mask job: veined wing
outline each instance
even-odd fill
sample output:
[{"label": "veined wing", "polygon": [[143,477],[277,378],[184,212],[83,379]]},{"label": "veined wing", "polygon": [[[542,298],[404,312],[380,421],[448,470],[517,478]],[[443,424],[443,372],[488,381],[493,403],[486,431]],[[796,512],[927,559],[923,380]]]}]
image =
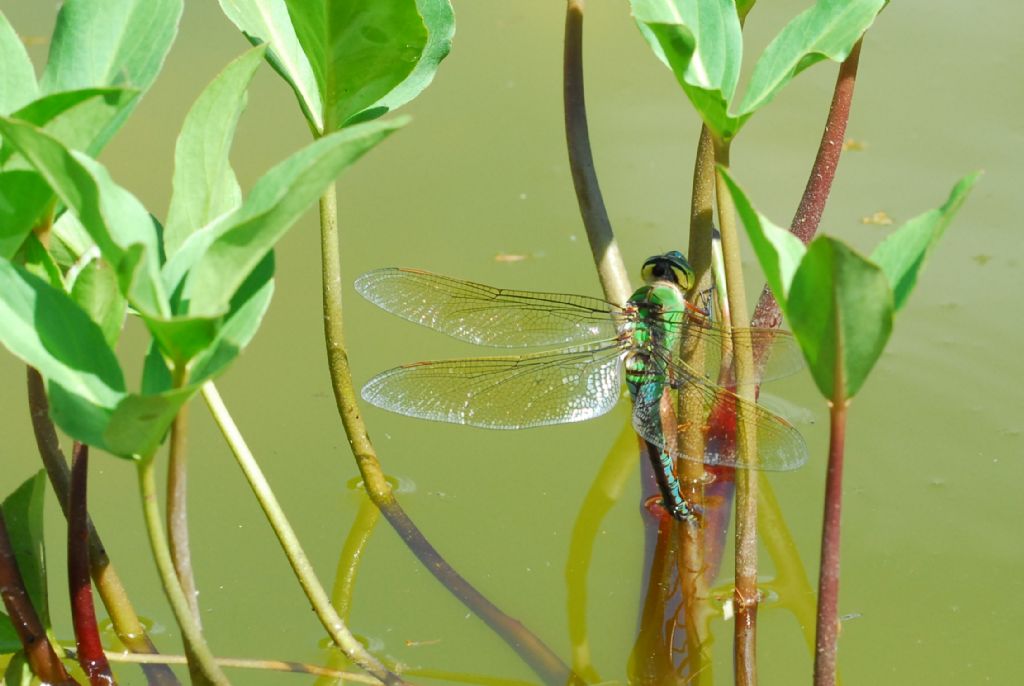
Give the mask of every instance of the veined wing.
[{"label": "veined wing", "polygon": [[735,369],[729,358],[723,356],[724,350],[731,350],[737,341],[748,344],[755,353],[757,371],[751,383],[759,383],[792,375],[803,369],[806,365],[799,344],[791,332],[767,328],[742,328],[728,329],[697,313],[688,312],[680,322],[664,321],[660,324],[683,334],[680,350],[672,351],[669,355],[675,365],[685,365],[695,345],[699,343],[703,344],[705,352],[705,377],[721,385],[736,385]]},{"label": "veined wing", "polygon": [[621,391],[621,346],[616,340],[610,340],[583,346],[516,356],[472,358],[415,363],[386,371],[372,378],[362,389],[362,398],[383,409],[418,418],[497,429],[514,429],[587,420],[609,411],[618,401]]},{"label": "veined wing", "polygon": [[[671,456],[712,465],[775,471],[793,470],[803,465],[808,457],[805,441],[797,429],[784,419],[760,405],[743,400],[729,390],[690,375],[682,369],[672,368],[670,372],[671,384],[664,393],[656,383],[643,388],[634,402],[633,425],[637,432],[646,440],[668,451]],[[681,431],[695,425],[703,432],[705,446],[703,455],[685,454],[677,445],[676,437],[665,438],[665,431],[675,429]],[[741,410],[756,429],[757,455],[741,457],[736,447],[736,427]],[[691,399],[696,412],[679,417],[676,413],[680,394]],[[668,411],[663,416],[662,407]]]},{"label": "veined wing", "polygon": [[570,344],[611,338],[617,335],[618,307],[600,299],[577,295],[500,289],[412,269],[384,268],[363,274],[355,282],[355,290],[379,307],[408,320],[472,343],[498,347],[521,347]]}]

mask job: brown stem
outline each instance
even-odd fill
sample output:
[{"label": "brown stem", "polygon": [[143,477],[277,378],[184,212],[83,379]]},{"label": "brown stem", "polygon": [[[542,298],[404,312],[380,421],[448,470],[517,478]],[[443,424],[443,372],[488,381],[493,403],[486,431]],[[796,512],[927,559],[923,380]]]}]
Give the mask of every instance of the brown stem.
[{"label": "brown stem", "polygon": [[68,674],[49,641],[39,616],[32,604],[19,569],[6,526],[2,510],[0,510],[0,595],[12,623],[18,635],[33,673],[44,682],[64,686],[77,683]]},{"label": "brown stem", "polygon": [[[837,640],[839,631],[838,604],[840,565],[841,492],[845,437],[847,403],[842,399],[837,399],[830,406],[830,435],[829,456],[826,480],[825,503],[821,551],[821,562],[818,589],[818,606],[816,628],[816,645],[814,671],[814,686],[831,686],[835,683],[837,663],[836,656]],[[837,388],[841,387],[837,378]]]},{"label": "brown stem", "polygon": [[172,424],[169,444],[167,484],[167,499],[166,516],[169,545],[176,572],[197,624],[201,625],[201,621],[198,603],[198,592],[191,560],[187,511],[187,442],[188,404],[184,404],[180,409]]},{"label": "brown stem", "polygon": [[[818,150],[801,200],[789,229],[806,244],[813,238],[819,226],[835,176],[842,151],[856,79],[862,43],[862,39],[855,44],[848,57],[840,66],[831,104]],[[777,302],[769,287],[765,284],[755,310],[750,326],[765,328],[776,328],[781,325],[782,315]]]},{"label": "brown stem", "polygon": [[569,163],[581,215],[606,300],[622,305],[626,302],[631,292],[628,276],[605,207],[596,173],[590,145],[585,103],[582,52],[583,35],[582,31],[584,0],[568,0],[565,27],[563,77],[564,115]]},{"label": "brown stem", "polygon": [[[91,519],[87,519],[90,544],[89,561],[92,578],[119,640],[131,652],[141,654],[158,654],[130,601],[113,564],[109,558]],[[67,462],[60,448],[59,440],[49,413],[49,406],[42,377],[34,368],[28,367],[27,373],[28,401],[32,426],[40,455],[52,487],[62,510],[67,518],[69,506],[70,478]],[[160,664],[145,664],[143,668],[149,683],[155,686],[178,686],[180,682],[168,666]]]},{"label": "brown stem", "polygon": [[89,570],[89,536],[87,504],[88,446],[76,441],[73,445],[68,520],[68,574],[73,625],[76,641],[78,661],[93,686],[110,686],[116,683],[103,650],[96,621]]},{"label": "brown stem", "polygon": [[359,410],[344,340],[341,288],[341,271],[335,187],[332,183],[320,198],[321,244],[324,324],[328,363],[336,404],[348,441],[368,494],[409,548],[432,574],[459,600],[482,619],[523,658],[546,683],[559,685],[584,683],[542,641],[519,622],[501,611],[452,568],[429,542],[400,506],[385,476]]}]

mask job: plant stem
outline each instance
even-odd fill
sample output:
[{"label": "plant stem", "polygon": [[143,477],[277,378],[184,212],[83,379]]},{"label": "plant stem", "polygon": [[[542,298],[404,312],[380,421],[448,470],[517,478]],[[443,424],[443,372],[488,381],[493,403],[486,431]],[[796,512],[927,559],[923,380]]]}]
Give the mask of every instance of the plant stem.
[{"label": "plant stem", "polygon": [[[742,469],[736,472],[736,562],[734,604],[735,614],[734,660],[736,685],[751,686],[757,683],[756,662],[756,619],[758,602],[757,573],[757,479],[754,470]],[[727,283],[728,300],[734,322],[748,320],[735,210],[723,176],[716,173],[716,193]],[[752,383],[754,372],[753,353],[750,340],[747,336],[735,336],[733,340],[733,357],[737,380],[736,395],[751,403],[756,402],[756,387]],[[756,460],[756,436],[752,421],[742,407],[737,407],[737,451],[748,464]],[[718,164],[729,167],[729,144],[715,140],[715,156]]]},{"label": "plant stem", "polygon": [[76,441],[73,445],[68,524],[68,576],[73,625],[76,640],[78,661],[93,686],[110,686],[115,684],[112,672],[104,654],[96,621],[89,570],[88,520],[87,507],[88,446]]},{"label": "plant stem", "polygon": [[505,614],[453,569],[425,537],[398,503],[383,472],[359,410],[344,340],[339,239],[336,209],[336,189],[332,183],[320,198],[320,216],[324,325],[329,370],[337,407],[348,441],[368,494],[404,542],[420,561],[450,592],[494,630],[546,683],[559,685],[584,683],[560,659],[555,653],[518,621]]},{"label": "plant stem", "polygon": [[[855,44],[847,58],[840,66],[829,111],[817,153],[799,205],[789,229],[805,244],[809,243],[818,229],[835,176],[842,151],[856,79],[863,38]],[[750,326],[765,328],[776,328],[781,325],[782,315],[774,296],[767,284],[763,288]]]},{"label": "plant stem", "polygon": [[275,495],[212,382],[205,382],[202,387],[202,394],[216,422],[243,472],[275,533],[302,588],[318,617],[331,638],[347,657],[369,673],[389,685],[400,685],[405,683],[368,652],[365,648],[353,635],[332,606]]},{"label": "plant stem", "polygon": [[3,514],[0,508],[0,596],[21,643],[32,672],[45,683],[61,686],[77,684],[68,674],[49,641],[39,616],[31,602],[18,566]]},{"label": "plant stem", "polygon": [[[201,627],[201,621],[198,603],[198,591],[191,561],[187,509],[187,444],[188,402],[181,407],[172,423],[169,442],[167,477],[167,498],[166,517],[170,551],[175,570],[196,623]],[[180,373],[176,372],[173,387],[179,389],[186,381]]]},{"label": "plant stem", "polygon": [[841,373],[836,378],[837,397],[830,404],[830,433],[829,456],[827,472],[818,592],[814,678],[814,686],[832,686],[836,680],[837,658],[836,651],[839,628],[838,603],[840,572],[840,547],[842,480],[845,440],[847,401],[841,397],[843,385]]},{"label": "plant stem", "polygon": [[227,686],[230,682],[216,664],[192,612],[176,574],[165,534],[163,530],[157,498],[157,491],[154,470],[154,454],[141,458],[138,464],[138,479],[145,521],[152,551],[165,593],[182,633],[189,657],[190,670],[193,674],[193,682],[203,686],[210,684],[218,686]]},{"label": "plant stem", "polygon": [[[119,640],[130,652],[142,654],[158,654],[133,607],[114,567],[91,520],[87,518],[90,544],[89,559],[91,576]],[[49,406],[42,377],[33,367],[27,367],[28,401],[32,426],[40,456],[59,504],[66,518],[69,510],[70,477],[66,459],[61,450],[55,428],[49,414]],[[171,668],[161,664],[147,664],[142,667],[151,686],[176,686],[180,683]]]},{"label": "plant stem", "polygon": [[585,227],[600,281],[607,300],[622,305],[628,300],[631,292],[628,276],[607,214],[596,173],[590,145],[584,93],[582,46],[583,39],[582,30],[584,7],[584,0],[568,0],[565,27],[563,66],[563,89],[565,125],[569,163],[582,219]]}]

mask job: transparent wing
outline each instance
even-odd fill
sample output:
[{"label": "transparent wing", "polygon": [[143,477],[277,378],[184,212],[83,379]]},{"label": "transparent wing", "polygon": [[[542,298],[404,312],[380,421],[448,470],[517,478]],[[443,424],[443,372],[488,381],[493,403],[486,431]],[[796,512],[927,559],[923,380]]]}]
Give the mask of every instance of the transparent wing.
[{"label": "transparent wing", "polygon": [[[807,461],[807,449],[803,437],[789,422],[759,405],[743,400],[728,390],[692,376],[680,369],[670,369],[671,384],[663,390],[659,384],[643,385],[634,401],[633,426],[644,439],[668,451],[670,455],[711,465],[777,471],[795,470]],[[757,455],[741,459],[736,448],[735,432],[740,407],[750,419],[756,430]],[[682,431],[695,425],[704,433],[704,455],[683,454],[674,436],[664,437],[671,430]],[[692,415],[677,416],[680,394],[689,399],[696,410]]]},{"label": "transparent wing", "polygon": [[668,354],[676,365],[685,365],[696,343],[702,343],[705,351],[705,377],[724,385],[736,385],[735,372],[730,356],[725,353],[733,348],[737,340],[750,345],[755,352],[758,371],[753,378],[753,383],[782,378],[797,373],[806,366],[799,344],[790,332],[777,329],[759,328],[744,328],[728,329],[695,312],[687,312],[680,321],[667,321],[667,315],[662,315],[660,324],[683,335],[681,348]]},{"label": "transparent wing", "polygon": [[621,393],[620,346],[617,341],[611,340],[579,347],[518,356],[474,358],[415,363],[386,371],[372,378],[362,389],[363,398],[378,407],[413,417],[497,429],[514,429],[587,420],[609,411],[617,402]]},{"label": "transparent wing", "polygon": [[611,338],[617,334],[616,320],[621,316],[616,306],[596,298],[567,294],[506,290],[411,269],[385,268],[363,274],[355,282],[355,290],[379,307],[408,320],[472,343],[500,347],[521,347],[577,343]]}]

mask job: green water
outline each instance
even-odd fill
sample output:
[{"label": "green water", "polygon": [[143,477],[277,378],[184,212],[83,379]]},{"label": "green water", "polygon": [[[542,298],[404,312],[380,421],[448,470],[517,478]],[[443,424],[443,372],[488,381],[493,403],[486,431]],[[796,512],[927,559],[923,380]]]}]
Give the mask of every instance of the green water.
[{"label": "green water", "polygon": [[[987,172],[928,266],[882,360],[850,411],[843,540],[841,671],[845,684],[1015,683],[1020,677],[1019,628],[1024,609],[1024,551],[1017,521],[1024,468],[1019,380],[1021,239],[1011,219],[1022,176],[1021,6],[1004,0],[965,7],[919,1],[890,4],[866,40],[848,135],[867,147],[844,156],[823,228],[866,250],[886,234],[886,227],[860,223],[862,217],[884,210],[897,224],[940,203],[958,176],[981,167]],[[419,359],[479,354],[479,350],[393,318],[357,298],[350,280],[376,266],[412,266],[502,286],[599,295],[565,160],[560,89],[562,2],[456,2],[458,35],[435,83],[408,109],[415,121],[343,176],[339,189],[349,345],[357,384],[386,367]],[[544,639],[565,661],[571,660],[565,575],[573,526],[598,467],[629,419],[626,402],[609,415],[584,424],[511,433],[425,423],[366,408],[366,418],[386,470],[399,482],[402,502],[439,551],[486,595]],[[331,398],[322,343],[316,220],[312,211],[284,240],[278,252],[277,292],[264,328],[219,386],[325,583],[329,585],[361,499],[348,485],[356,474]],[[698,123],[667,70],[654,60],[629,19],[626,3],[593,2],[585,22],[587,95],[598,172],[624,257],[633,270],[649,255],[685,246],[684,224]],[[324,663],[323,633],[291,576],[260,511],[201,404],[192,405],[190,515],[203,623],[215,654]],[[535,681],[534,673],[423,569],[385,522],[377,524],[359,566],[351,620],[376,653],[415,667]],[[247,45],[212,2],[188,3],[179,38],[157,83],[102,158],[113,174],[160,217],[166,212],[176,130],[199,89]],[[802,190],[830,97],[835,68],[822,65],[803,75],[747,127],[733,148],[733,171],[761,210],[786,224]],[[587,624],[594,667],[604,680],[624,681],[642,599],[643,542],[634,469],[617,504],[600,523],[587,576]],[[143,533],[132,465],[97,454],[90,483],[93,516],[140,612],[156,622],[155,637],[162,650],[180,651]],[[815,581],[828,422],[810,379],[804,376],[768,390],[814,416],[801,426],[813,456],[807,468],[770,478],[808,577]],[[266,68],[257,77],[232,155],[244,187],[308,138],[289,89]],[[808,683],[811,659],[793,614],[771,604],[760,612],[759,651],[762,684]],[[27,421],[21,365],[5,355],[0,360],[5,439],[0,491],[7,492],[39,467]],[[70,637],[63,577],[63,522],[52,500],[47,511],[53,611],[60,636]],[[805,2],[760,2],[747,25],[748,41],[758,49]],[[54,6],[3,1],[0,7],[24,36],[49,36]],[[716,683],[731,683],[731,622],[713,621]],[[310,677],[238,673],[238,684],[312,683]],[[143,341],[136,327],[121,348],[126,359],[138,360]],[[126,683],[143,683],[136,668],[122,668]],[[769,582],[774,566],[764,552],[762,575]],[[526,255],[521,262],[496,261],[498,254]],[[33,44],[31,54],[41,64],[47,47]]]}]

